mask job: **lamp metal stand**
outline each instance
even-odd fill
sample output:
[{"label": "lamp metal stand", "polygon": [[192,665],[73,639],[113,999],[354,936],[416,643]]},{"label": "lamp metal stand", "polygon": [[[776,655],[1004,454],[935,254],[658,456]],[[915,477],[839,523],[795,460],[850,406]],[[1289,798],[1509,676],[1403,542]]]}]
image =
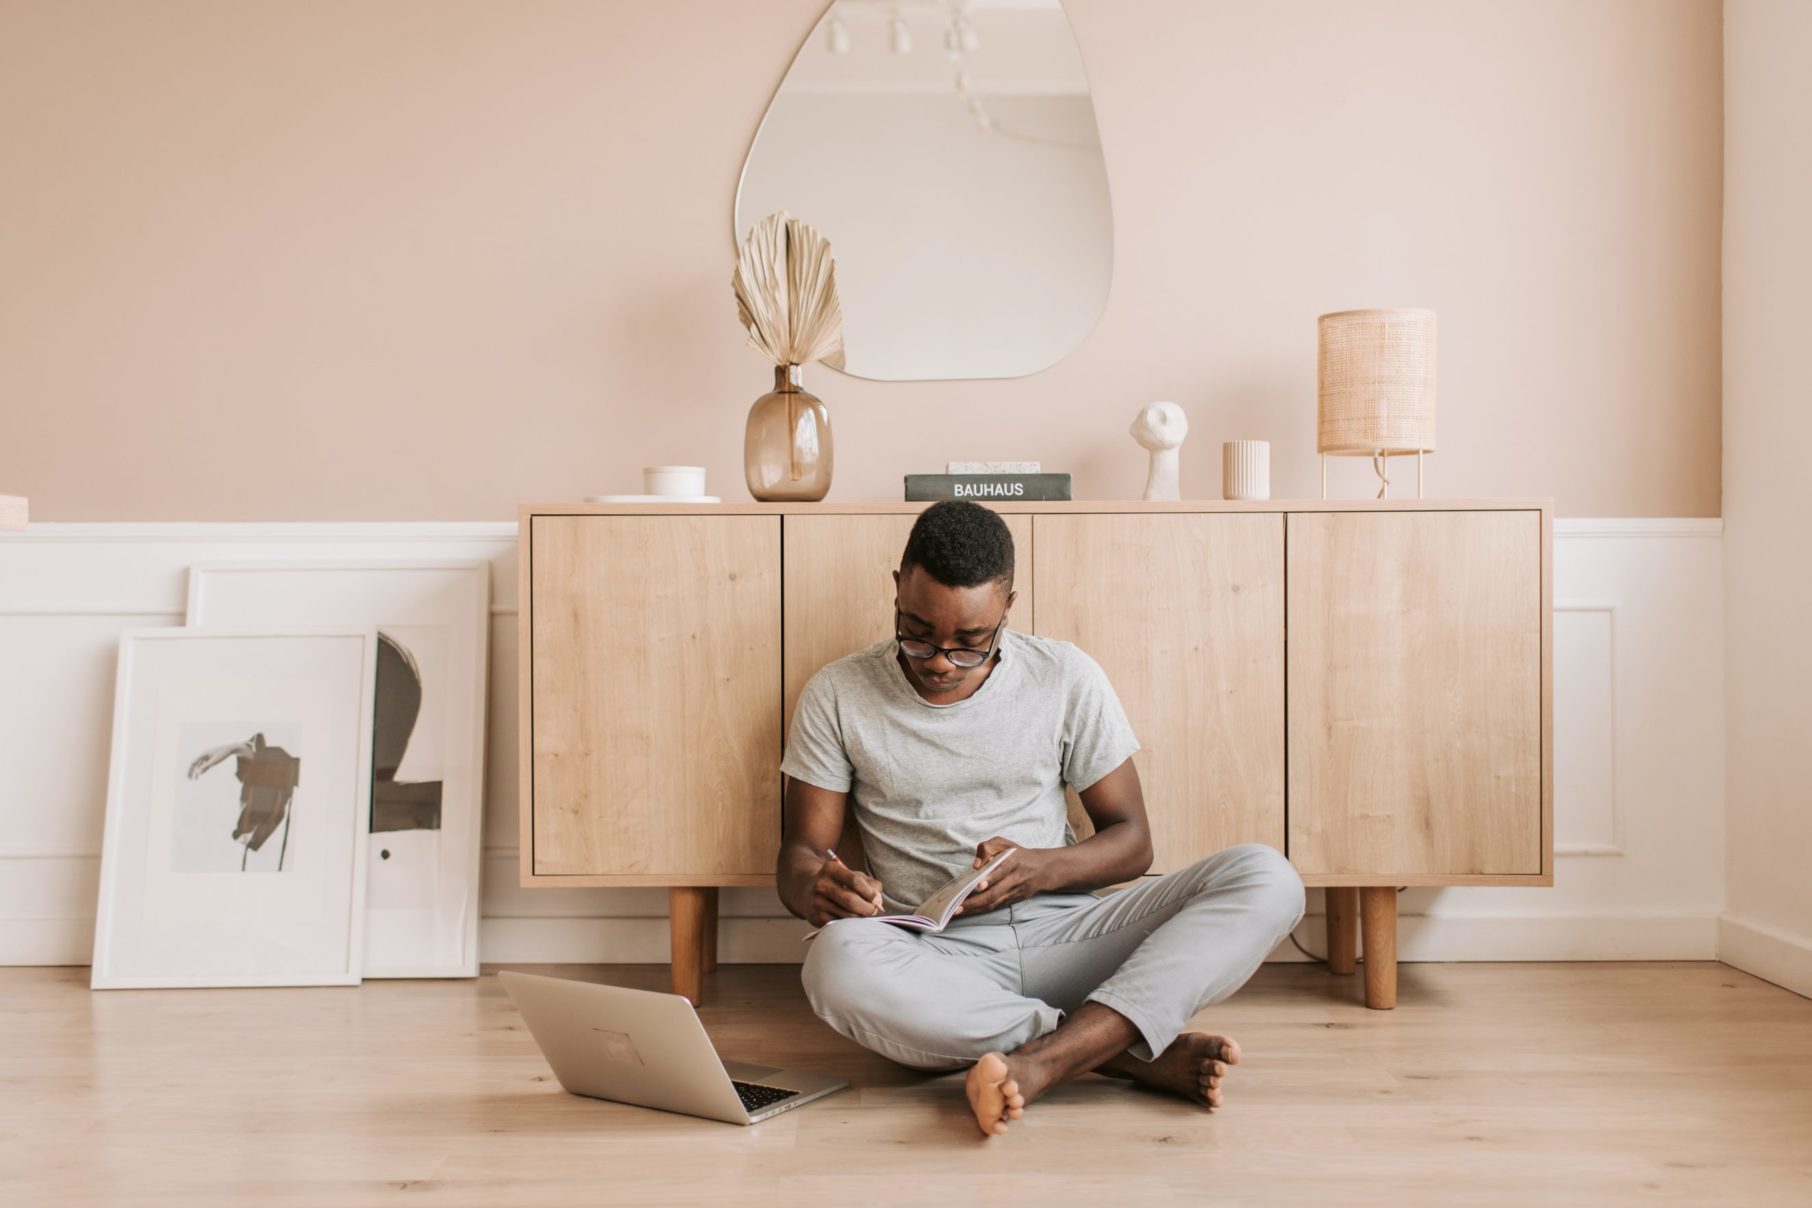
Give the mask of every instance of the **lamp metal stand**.
[{"label": "lamp metal stand", "polygon": [[[1374,470],[1380,480],[1380,487],[1376,498],[1381,499],[1387,498],[1389,482],[1387,469],[1389,453],[1381,450],[1374,450],[1371,455]],[[1424,450],[1415,450],[1417,461],[1417,499],[1424,499]],[[1327,477],[1328,453],[1320,453],[1321,500],[1328,500]]]}]

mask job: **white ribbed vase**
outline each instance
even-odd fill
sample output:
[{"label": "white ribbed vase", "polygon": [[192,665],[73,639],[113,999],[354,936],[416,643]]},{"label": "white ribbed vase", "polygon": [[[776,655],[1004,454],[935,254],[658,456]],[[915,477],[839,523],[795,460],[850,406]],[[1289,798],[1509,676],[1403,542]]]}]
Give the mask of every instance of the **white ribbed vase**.
[{"label": "white ribbed vase", "polygon": [[1223,446],[1223,498],[1227,500],[1266,500],[1270,498],[1269,473],[1269,445],[1267,441],[1249,440],[1226,441]]}]

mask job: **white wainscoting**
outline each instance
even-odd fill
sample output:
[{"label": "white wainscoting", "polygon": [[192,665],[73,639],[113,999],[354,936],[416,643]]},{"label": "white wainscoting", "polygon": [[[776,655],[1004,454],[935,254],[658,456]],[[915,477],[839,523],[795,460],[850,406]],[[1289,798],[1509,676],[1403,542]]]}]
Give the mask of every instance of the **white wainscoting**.
[{"label": "white wainscoting", "polygon": [[[666,896],[662,890],[525,890],[517,886],[516,527],[512,522],[449,524],[40,524],[0,538],[0,964],[86,964],[90,958],[118,634],[126,628],[181,624],[189,564],[219,558],[464,557],[489,559],[494,569],[481,955],[485,961],[665,961],[667,948]],[[1556,878],[1552,889],[1408,889],[1402,895],[1398,954],[1410,960],[1713,959],[1724,900],[1721,522],[1716,520],[1564,520],[1556,523]],[[730,889],[722,902],[724,961],[800,960],[802,931],[769,890]],[[1314,890],[1298,938],[1311,951],[1323,951],[1322,894]],[[1276,959],[1303,959],[1285,942]]]}]

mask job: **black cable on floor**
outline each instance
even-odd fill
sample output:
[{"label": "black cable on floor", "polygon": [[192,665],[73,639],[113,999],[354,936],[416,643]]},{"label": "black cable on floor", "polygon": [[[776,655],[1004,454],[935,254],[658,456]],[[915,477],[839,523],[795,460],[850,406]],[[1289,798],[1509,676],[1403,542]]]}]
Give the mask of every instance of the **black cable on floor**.
[{"label": "black cable on floor", "polygon": [[[1325,956],[1319,956],[1306,949],[1296,938],[1294,930],[1289,936],[1290,941],[1300,952],[1311,960],[1325,966],[1329,963]],[[1363,955],[1356,955],[1356,963],[1363,963]],[[1400,887],[1396,889],[1400,895],[1407,887]]]}]

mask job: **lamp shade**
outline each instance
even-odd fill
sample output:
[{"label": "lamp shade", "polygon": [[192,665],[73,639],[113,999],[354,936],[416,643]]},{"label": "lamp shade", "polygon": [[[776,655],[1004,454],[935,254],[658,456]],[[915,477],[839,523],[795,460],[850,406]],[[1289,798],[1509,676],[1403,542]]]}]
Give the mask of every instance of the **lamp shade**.
[{"label": "lamp shade", "polygon": [[1414,453],[1435,450],[1436,354],[1436,314],[1428,309],[1362,309],[1320,315],[1318,322],[1318,452],[1337,454]]}]

